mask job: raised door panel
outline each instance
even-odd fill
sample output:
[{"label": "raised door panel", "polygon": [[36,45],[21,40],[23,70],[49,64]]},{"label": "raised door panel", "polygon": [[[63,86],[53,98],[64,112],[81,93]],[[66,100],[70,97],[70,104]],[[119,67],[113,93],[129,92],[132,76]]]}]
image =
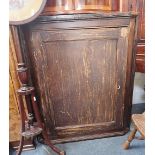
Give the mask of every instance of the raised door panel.
[{"label": "raised door panel", "polygon": [[37,25],[38,29],[33,28],[29,30],[29,48],[30,46],[29,55],[31,60],[33,73],[34,73],[35,84],[38,92],[43,112],[45,123],[49,133],[53,139],[88,135],[95,134],[101,134],[104,132],[123,128],[124,103],[125,85],[126,78],[128,37],[129,30],[128,27],[118,28],[84,28],[74,30],[68,29],[52,29],[54,30],[45,29],[40,31],[39,25]]}]

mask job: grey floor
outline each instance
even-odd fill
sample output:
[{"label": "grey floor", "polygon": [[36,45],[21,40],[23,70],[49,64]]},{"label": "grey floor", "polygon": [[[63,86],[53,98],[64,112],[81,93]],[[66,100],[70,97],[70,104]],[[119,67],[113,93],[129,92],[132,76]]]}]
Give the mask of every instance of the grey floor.
[{"label": "grey floor", "polygon": [[[125,134],[127,135],[115,137],[105,138],[100,139],[83,141],[70,143],[61,144],[55,145],[57,146],[61,149],[66,151],[66,155],[144,155],[145,153],[145,141],[143,140],[138,140],[136,139],[132,142],[129,150],[123,150],[121,144],[126,140],[129,133]],[[136,73],[135,78],[134,90],[133,99],[133,113],[140,113],[144,111],[145,107],[144,102],[145,102],[144,95],[144,83],[145,79],[144,78],[144,74],[138,73]],[[53,153],[49,147],[41,144],[37,144],[37,146],[35,150],[27,151],[23,152],[22,155],[55,155],[55,153]],[[10,155],[15,155],[15,151],[10,150]],[[139,133],[137,133],[136,136],[139,136]],[[131,128],[132,130],[132,125]]]}]

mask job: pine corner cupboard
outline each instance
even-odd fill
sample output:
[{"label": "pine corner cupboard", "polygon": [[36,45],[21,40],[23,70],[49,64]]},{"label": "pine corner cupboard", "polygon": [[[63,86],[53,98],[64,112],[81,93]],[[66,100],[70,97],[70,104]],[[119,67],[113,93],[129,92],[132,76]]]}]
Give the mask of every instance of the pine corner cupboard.
[{"label": "pine corner cupboard", "polygon": [[39,101],[40,110],[51,140],[55,143],[81,140],[98,138],[110,136],[123,135],[129,128],[131,112],[133,84],[135,69],[135,51],[134,51],[136,28],[136,14],[128,13],[91,13],[45,16],[41,16],[36,20],[20,27],[20,36],[24,51],[23,54],[26,62],[30,70],[32,82],[36,89],[37,100]]}]

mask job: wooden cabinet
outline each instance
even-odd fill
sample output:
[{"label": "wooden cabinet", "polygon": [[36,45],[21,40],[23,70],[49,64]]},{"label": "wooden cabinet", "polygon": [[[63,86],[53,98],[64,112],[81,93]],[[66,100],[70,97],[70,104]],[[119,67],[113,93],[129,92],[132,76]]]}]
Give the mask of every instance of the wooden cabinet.
[{"label": "wooden cabinet", "polygon": [[138,21],[138,27],[137,42],[137,46],[136,61],[136,71],[144,73],[145,71],[145,0],[138,0],[137,2],[136,0],[136,5],[133,6],[132,10],[137,10],[135,11],[139,12]]},{"label": "wooden cabinet", "polygon": [[119,0],[48,0],[44,10],[43,13],[44,14],[49,15],[49,14],[66,13],[70,13],[85,12],[100,11],[115,11],[119,10]]},{"label": "wooden cabinet", "polygon": [[145,71],[145,0],[125,0],[127,1],[122,1],[121,5],[122,9],[120,10],[125,11],[135,11],[139,13],[138,18],[138,24],[137,39],[136,56],[136,70],[137,72],[141,72],[144,73]]},{"label": "wooden cabinet", "polygon": [[[128,0],[124,1],[114,0],[93,0],[89,1],[83,0],[48,0],[41,17],[31,23],[21,27],[21,32],[12,35],[22,34],[23,40],[21,41],[24,57],[24,59],[31,71],[32,84],[36,87],[36,93],[42,115],[49,135],[54,142],[58,142],[85,139],[90,139],[100,137],[123,134],[129,126],[131,107],[135,57],[132,50],[135,24],[135,17],[131,15],[108,13],[110,14],[103,14],[103,11],[115,11],[120,10],[126,12],[131,11],[135,11],[139,12],[138,29],[138,40],[136,56],[136,71],[144,72],[145,47],[144,0]],[[10,65],[14,67],[12,70],[10,66],[10,124],[14,122],[12,118],[19,118],[17,106],[17,98],[15,92],[19,85],[15,72],[17,63],[16,58],[11,55],[13,50],[14,56],[22,57],[19,48],[19,42],[16,42],[16,37],[15,35],[15,39],[10,42]],[[19,132],[18,126],[13,132],[10,132],[10,139]],[[13,131],[11,124],[10,131]],[[63,15],[55,15],[57,14],[65,14]]]},{"label": "wooden cabinet", "polygon": [[110,14],[82,14],[66,15],[44,16],[40,17],[35,21],[22,27],[22,30],[25,41],[24,42],[28,50],[25,54],[29,63],[33,83],[36,89],[37,95],[41,109],[40,109],[49,135],[54,142],[60,142],[95,138],[123,134],[129,127],[131,108],[134,71],[134,61],[135,56],[132,48],[134,44],[135,26],[136,19],[134,14]]}]

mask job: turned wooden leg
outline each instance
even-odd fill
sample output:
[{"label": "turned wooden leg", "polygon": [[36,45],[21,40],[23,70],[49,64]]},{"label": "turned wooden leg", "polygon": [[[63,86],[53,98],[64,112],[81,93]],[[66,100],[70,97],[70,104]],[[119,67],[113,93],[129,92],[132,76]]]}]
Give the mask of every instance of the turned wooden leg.
[{"label": "turned wooden leg", "polygon": [[65,155],[65,152],[59,149],[53,145],[49,139],[47,134],[46,131],[43,131],[42,135],[43,135],[44,140],[45,144],[49,146],[53,151],[60,155]]},{"label": "turned wooden leg", "polygon": [[65,152],[59,149],[52,144],[48,137],[47,133],[43,131],[42,135],[43,134],[44,141],[46,145],[47,145],[55,152],[59,155],[65,155]]},{"label": "turned wooden leg", "polygon": [[53,145],[49,139],[45,128],[42,123],[38,107],[34,93],[32,93],[31,97],[32,101],[32,105],[34,110],[35,116],[38,123],[39,127],[43,128],[42,134],[44,139],[44,143],[50,147],[53,151],[60,155],[65,155],[65,152],[59,149]]},{"label": "turned wooden leg", "polygon": [[123,147],[124,149],[128,149],[132,140],[133,140],[137,131],[137,129],[135,127],[133,131],[131,131],[131,132],[129,136],[128,135],[128,140],[123,143]]},{"label": "turned wooden leg", "polygon": [[[23,99],[22,101],[22,96],[19,95],[18,97],[19,103],[19,105],[18,105],[21,118],[21,133],[20,134],[25,131],[25,121],[26,115],[24,110]],[[20,155],[22,151],[24,143],[24,138],[21,134],[19,147],[16,154],[16,155]]]}]

